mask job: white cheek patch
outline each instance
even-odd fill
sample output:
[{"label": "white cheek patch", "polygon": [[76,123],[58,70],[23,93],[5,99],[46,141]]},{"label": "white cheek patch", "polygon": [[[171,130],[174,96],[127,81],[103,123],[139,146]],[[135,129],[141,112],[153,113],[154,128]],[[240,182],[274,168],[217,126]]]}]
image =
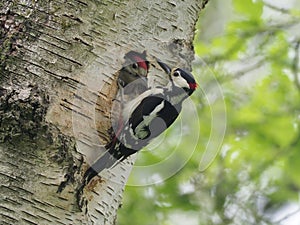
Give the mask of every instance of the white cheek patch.
[{"label": "white cheek patch", "polygon": [[184,88],[188,88],[188,89],[190,88],[189,85],[185,79],[180,76],[176,76],[178,77],[173,77],[173,81],[176,86],[179,87]]}]

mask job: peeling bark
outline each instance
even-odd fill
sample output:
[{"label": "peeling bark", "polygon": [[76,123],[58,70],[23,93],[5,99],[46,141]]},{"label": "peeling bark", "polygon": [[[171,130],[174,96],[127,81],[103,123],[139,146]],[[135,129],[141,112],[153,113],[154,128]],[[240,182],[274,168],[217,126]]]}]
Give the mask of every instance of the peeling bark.
[{"label": "peeling bark", "polygon": [[21,1],[11,0],[0,3],[0,23],[1,27],[0,40],[0,166],[0,224],[114,224],[125,184],[130,171],[133,158],[112,169],[101,173],[101,177],[94,178],[84,191],[84,204],[82,208],[78,206],[75,194],[84,172],[90,163],[104,151],[103,147],[109,139],[108,129],[111,125],[111,106],[117,91],[115,74],[121,67],[125,53],[131,50],[141,51],[145,50],[171,65],[190,68],[190,64],[193,59],[192,41],[194,33],[194,27],[200,11],[208,0],[189,0],[145,1],[77,0],[65,1],[53,0]]}]

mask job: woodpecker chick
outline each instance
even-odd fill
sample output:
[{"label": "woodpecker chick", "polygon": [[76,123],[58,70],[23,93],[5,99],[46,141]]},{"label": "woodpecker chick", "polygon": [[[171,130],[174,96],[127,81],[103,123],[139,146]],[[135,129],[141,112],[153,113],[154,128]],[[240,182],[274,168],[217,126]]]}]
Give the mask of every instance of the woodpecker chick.
[{"label": "woodpecker chick", "polygon": [[[126,53],[124,57],[125,63],[124,61],[123,66],[118,72],[118,76],[117,81],[119,89],[119,93],[117,96],[117,98],[122,105],[118,107],[122,109],[124,104],[134,98],[148,89],[147,78],[148,73],[150,64],[147,60],[147,55],[145,50],[143,53],[141,53],[135,51],[131,51]],[[121,111],[120,110],[115,111]]]},{"label": "woodpecker chick", "polygon": [[[131,83],[140,79],[145,84],[143,85],[147,87],[147,80],[146,80],[149,68],[149,63],[146,58],[147,58],[146,50],[142,53],[140,53],[135,51],[131,51],[127,53],[126,53],[124,57],[125,61],[122,68],[119,72],[118,81],[120,88],[124,88]],[[130,91],[125,89],[124,95],[125,93]]]},{"label": "woodpecker chick", "polygon": [[135,98],[148,89],[147,81],[147,77],[149,69],[150,64],[147,60],[147,56],[146,51],[141,53],[134,51],[130,51],[125,54],[124,58],[125,62],[123,64],[122,68],[118,71],[117,80],[119,91],[118,95],[116,96],[116,100],[113,104],[112,109],[112,127],[109,131],[111,137],[113,138],[115,134],[116,130],[118,130],[119,124],[122,119],[122,111],[127,102]]}]

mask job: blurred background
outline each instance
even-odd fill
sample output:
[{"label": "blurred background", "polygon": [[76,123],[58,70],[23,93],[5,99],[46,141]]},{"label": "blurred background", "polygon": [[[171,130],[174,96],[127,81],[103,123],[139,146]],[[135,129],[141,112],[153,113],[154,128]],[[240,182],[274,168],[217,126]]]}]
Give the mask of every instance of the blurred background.
[{"label": "blurred background", "polygon": [[168,176],[160,175],[166,172],[162,168],[153,174],[155,184],[133,185],[139,183],[141,176],[132,173],[124,194],[123,204],[118,214],[118,225],[136,224],[141,225],[220,225],[230,224],[235,225],[265,225],[269,224],[288,225],[300,225],[300,134],[299,130],[300,118],[300,83],[299,79],[300,29],[300,0],[211,0],[206,8],[200,15],[194,40],[195,58],[193,65],[193,73],[199,84],[199,88],[192,97],[193,110],[196,114],[187,120],[182,117],[157,142],[140,153],[136,165],[152,164],[163,159],[177,149],[177,159],[187,159]]}]

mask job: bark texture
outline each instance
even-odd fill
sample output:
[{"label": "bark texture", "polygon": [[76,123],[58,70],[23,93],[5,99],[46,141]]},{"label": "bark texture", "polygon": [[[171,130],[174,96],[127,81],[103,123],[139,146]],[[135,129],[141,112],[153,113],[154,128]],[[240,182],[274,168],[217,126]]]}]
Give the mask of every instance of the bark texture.
[{"label": "bark texture", "polygon": [[110,139],[107,131],[111,124],[111,106],[117,90],[115,73],[121,68],[124,54],[131,50],[141,51],[145,50],[173,66],[188,67],[193,59],[192,42],[195,24],[200,11],[208,0],[184,0],[150,1],[142,0],[132,1],[116,0],[73,0],[69,1],[55,0],[9,0],[0,3],[0,127],[0,224],[114,224],[122,196],[123,189],[131,168],[131,159],[111,170],[106,171],[88,185],[84,191],[82,208],[78,206],[75,191],[80,183],[83,173],[91,162],[104,151],[102,146]]}]

